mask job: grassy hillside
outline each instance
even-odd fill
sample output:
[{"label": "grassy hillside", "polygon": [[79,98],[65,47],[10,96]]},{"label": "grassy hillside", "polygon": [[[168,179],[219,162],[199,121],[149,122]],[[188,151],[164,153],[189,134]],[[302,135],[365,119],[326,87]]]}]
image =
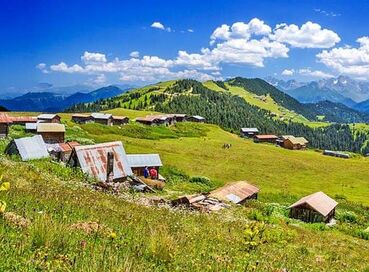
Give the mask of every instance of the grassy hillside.
[{"label": "grassy hillside", "polygon": [[[77,125],[70,121],[70,114],[62,114],[63,121],[67,126],[67,137],[84,139],[93,142],[122,140],[128,153],[159,153],[165,166],[161,172],[168,180],[165,189],[155,195],[126,192],[116,195],[95,191],[88,184],[92,182],[79,172],[46,160],[35,161],[26,163],[0,155],[0,174],[5,182],[11,182],[10,191],[0,191],[0,199],[7,202],[6,212],[14,213],[0,218],[0,250],[1,254],[0,271],[50,270],[65,271],[279,271],[285,269],[292,271],[365,271],[369,269],[368,244],[369,235],[364,231],[368,226],[369,218],[368,184],[369,160],[359,156],[348,160],[326,157],[313,150],[303,151],[289,151],[267,144],[256,144],[225,131],[214,125],[185,123],[170,127],[147,127],[133,123],[122,127],[108,127],[97,124]],[[259,201],[250,202],[246,207],[236,207],[213,214],[203,214],[181,210],[173,210],[166,206],[160,207],[152,206],[150,198],[158,196],[170,199],[182,194],[207,191],[235,180],[247,180],[261,188]],[[305,224],[288,218],[287,206],[301,196],[321,189],[340,202],[337,213],[338,225],[331,229],[321,224]],[[146,113],[123,109],[115,109],[109,112],[134,118]],[[191,182],[190,176],[207,176],[212,181],[208,184],[198,184]],[[23,127],[15,126],[10,133],[13,138],[24,135]],[[226,150],[222,149],[223,143],[231,143],[232,147]],[[1,140],[0,147],[4,147],[7,141]]]}]

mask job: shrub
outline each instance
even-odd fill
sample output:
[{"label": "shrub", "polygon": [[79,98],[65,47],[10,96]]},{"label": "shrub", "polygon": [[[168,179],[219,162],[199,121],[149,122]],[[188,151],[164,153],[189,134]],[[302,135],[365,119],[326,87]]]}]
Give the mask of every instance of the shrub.
[{"label": "shrub", "polygon": [[343,212],[337,213],[337,219],[343,222],[352,223],[356,223],[358,220],[358,216],[353,212],[349,211],[345,211]]},{"label": "shrub", "polygon": [[199,183],[204,184],[209,186],[213,186],[213,184],[211,180],[209,178],[201,176],[194,176],[189,179],[189,182],[194,183]]}]

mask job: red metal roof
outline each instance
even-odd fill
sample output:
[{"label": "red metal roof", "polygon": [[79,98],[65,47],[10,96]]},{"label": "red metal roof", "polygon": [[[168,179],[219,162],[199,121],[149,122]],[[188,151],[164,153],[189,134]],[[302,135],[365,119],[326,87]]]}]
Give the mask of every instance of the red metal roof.
[{"label": "red metal roof", "polygon": [[5,113],[0,113],[0,123],[7,124],[12,123],[12,121],[9,116]]},{"label": "red metal roof", "polygon": [[61,151],[66,152],[71,152],[73,148],[74,147],[79,146],[81,145],[77,142],[76,142],[72,141],[74,142],[60,143],[59,146],[61,150]]}]

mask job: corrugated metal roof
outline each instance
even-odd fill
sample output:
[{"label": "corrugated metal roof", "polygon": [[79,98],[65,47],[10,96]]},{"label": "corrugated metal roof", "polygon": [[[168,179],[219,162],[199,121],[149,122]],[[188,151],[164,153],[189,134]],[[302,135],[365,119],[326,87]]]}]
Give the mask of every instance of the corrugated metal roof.
[{"label": "corrugated metal roof", "polygon": [[291,205],[289,208],[293,208],[301,205],[306,204],[316,211],[317,212],[324,216],[326,216],[336,207],[338,203],[333,199],[326,195],[325,193],[321,192],[316,192],[316,193],[306,196],[302,198],[298,201]]},{"label": "corrugated metal roof", "polygon": [[38,123],[26,123],[25,126],[26,130],[37,130],[37,127]]},{"label": "corrugated metal roof", "polygon": [[108,119],[112,118],[112,114],[102,113],[92,113],[91,116],[95,119]]},{"label": "corrugated metal roof", "polygon": [[127,157],[130,167],[145,167],[145,166],[149,167],[162,166],[162,163],[159,154],[128,154]]},{"label": "corrugated metal roof", "polygon": [[197,115],[195,115],[191,117],[199,120],[205,120],[205,118],[201,116]]},{"label": "corrugated metal roof", "polygon": [[74,147],[79,146],[81,145],[77,142],[73,141],[72,142],[62,143],[57,144],[59,145],[61,151],[64,152],[68,152],[72,151]]},{"label": "corrugated metal roof", "polygon": [[76,146],[74,149],[78,158],[79,163],[81,168],[83,172],[91,176],[95,177],[101,181],[106,181],[107,177],[107,156],[108,152],[113,152],[114,156],[114,174],[113,178],[116,179],[123,178],[127,176],[133,175],[132,171],[129,165],[125,151],[122,142],[116,141],[118,142],[112,142],[94,145],[80,146]]},{"label": "corrugated metal roof", "polygon": [[123,116],[112,116],[113,120],[124,120],[128,118],[129,117]]},{"label": "corrugated metal roof", "polygon": [[72,117],[73,119],[73,117],[80,118],[88,118],[92,116],[85,114],[73,114]]},{"label": "corrugated metal roof", "polygon": [[38,133],[47,132],[65,132],[65,125],[56,123],[39,123],[37,126],[37,131]]},{"label": "corrugated metal roof", "polygon": [[14,140],[15,143],[21,157],[23,161],[25,161],[35,159],[39,159],[49,157],[49,153],[48,153],[46,145],[41,135],[36,135],[32,137],[26,137]]},{"label": "corrugated metal roof", "polygon": [[13,122],[24,123],[35,123],[37,122],[37,118],[36,117],[24,116],[11,116],[10,118]]},{"label": "corrugated metal roof", "polygon": [[241,131],[246,133],[249,132],[254,132],[252,133],[257,132],[258,132],[260,131],[256,128],[241,128]]},{"label": "corrugated metal roof", "polygon": [[12,123],[12,121],[10,117],[6,114],[0,114],[0,123],[4,124],[8,124]]},{"label": "corrugated metal roof", "polygon": [[39,119],[45,119],[50,120],[58,116],[57,114],[41,114],[36,117]]},{"label": "corrugated metal roof", "polygon": [[231,183],[224,186],[211,192],[209,196],[212,197],[222,200],[227,201],[229,201],[237,204],[241,202],[256,193],[260,191],[258,188],[250,184],[245,181],[238,181],[240,182]]}]

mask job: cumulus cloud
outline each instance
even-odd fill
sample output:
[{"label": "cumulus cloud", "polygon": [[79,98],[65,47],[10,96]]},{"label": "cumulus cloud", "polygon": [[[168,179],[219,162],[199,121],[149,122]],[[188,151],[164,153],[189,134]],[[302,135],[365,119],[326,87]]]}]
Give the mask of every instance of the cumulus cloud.
[{"label": "cumulus cloud", "polygon": [[188,32],[193,33],[195,31],[192,29],[187,29]]},{"label": "cumulus cloud", "polygon": [[107,62],[107,60],[105,54],[97,53],[91,53],[87,51],[85,51],[83,56],[81,56],[81,60],[85,63],[103,62]]},{"label": "cumulus cloud", "polygon": [[270,36],[271,39],[281,42],[286,43],[294,47],[303,48],[328,48],[332,47],[341,40],[339,36],[332,30],[324,29],[318,24],[308,21],[300,27],[294,24],[287,25],[285,23],[277,25],[273,32]]},{"label": "cumulus cloud", "polygon": [[40,64],[36,65],[37,66],[35,67],[41,71],[46,74],[50,72],[47,70],[47,65],[44,63],[38,63]]},{"label": "cumulus cloud", "polygon": [[318,70],[312,70],[309,68],[301,68],[303,69],[299,69],[298,72],[300,75],[312,77],[317,78],[330,78],[334,77],[334,75]]},{"label": "cumulus cloud", "polygon": [[129,56],[133,58],[139,58],[140,54],[138,51],[132,51]]},{"label": "cumulus cloud", "polygon": [[151,25],[152,28],[154,28],[169,32],[170,32],[173,30],[169,27],[165,27],[161,22],[155,21],[157,22],[153,22]]},{"label": "cumulus cloud", "polygon": [[318,61],[324,64],[328,67],[340,74],[351,76],[358,79],[368,79],[369,71],[369,37],[365,36],[357,39],[359,45],[357,48],[349,46],[334,48],[330,50],[324,50],[320,53],[317,56]]},{"label": "cumulus cloud", "polygon": [[282,71],[281,75],[286,76],[291,76],[295,73],[294,69],[286,69]]},{"label": "cumulus cloud", "polygon": [[[98,52],[85,52],[81,57],[81,64],[67,65],[64,61],[50,66],[50,71],[56,72],[89,74],[98,76],[113,73],[118,74],[121,80],[132,81],[154,81],[182,77],[189,77],[203,80],[221,78],[222,64],[229,64],[248,65],[258,67],[264,67],[266,59],[275,58],[287,58],[291,46],[296,47],[326,47],[339,41],[339,36],[330,30],[322,29],[320,25],[308,22],[299,27],[295,25],[278,25],[274,30],[263,21],[256,17],[247,22],[236,22],[231,25],[224,24],[216,28],[210,36],[210,46],[202,48],[199,52],[188,52],[184,50],[179,50],[176,57],[169,59],[165,59],[158,56],[140,56],[138,51],[131,52],[129,60],[116,58],[108,60],[105,54]],[[154,22],[151,27],[167,31],[172,30],[159,22]],[[310,74],[323,77],[324,75],[310,70]],[[46,65],[42,69],[49,69]],[[289,73],[284,70],[285,76]],[[304,38],[298,38],[301,34]]]}]

